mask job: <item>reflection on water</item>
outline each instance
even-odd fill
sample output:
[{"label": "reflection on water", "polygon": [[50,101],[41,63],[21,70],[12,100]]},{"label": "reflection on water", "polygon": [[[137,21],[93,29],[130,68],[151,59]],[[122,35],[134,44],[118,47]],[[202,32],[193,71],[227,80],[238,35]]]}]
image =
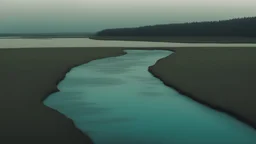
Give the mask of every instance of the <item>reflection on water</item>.
[{"label": "reflection on water", "polygon": [[156,50],[152,51],[132,50],[127,50],[128,54],[123,56],[107,58],[93,61],[83,65],[74,68],[67,74],[65,79],[57,87],[61,90],[49,96],[45,101],[46,105],[59,111],[75,121],[76,126],[91,137],[96,144],[195,144],[256,144],[256,133],[253,129],[242,123],[222,113],[213,110],[193,101],[170,88],[165,86],[162,82],[151,75],[148,71],[148,67],[153,64],[159,59],[168,56],[172,52]]}]

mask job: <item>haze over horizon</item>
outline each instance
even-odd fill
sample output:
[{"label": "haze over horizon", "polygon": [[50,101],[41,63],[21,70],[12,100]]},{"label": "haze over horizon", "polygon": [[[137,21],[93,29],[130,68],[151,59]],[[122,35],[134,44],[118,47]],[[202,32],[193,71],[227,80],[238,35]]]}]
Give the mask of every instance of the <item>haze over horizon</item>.
[{"label": "haze over horizon", "polygon": [[95,32],[104,29],[109,28],[132,27],[146,25],[174,23],[198,21],[219,20],[230,19],[232,18],[256,16],[256,0],[245,0],[241,1],[227,0],[161,0],[154,1],[142,0],[0,0],[0,33],[40,33],[63,32]]}]

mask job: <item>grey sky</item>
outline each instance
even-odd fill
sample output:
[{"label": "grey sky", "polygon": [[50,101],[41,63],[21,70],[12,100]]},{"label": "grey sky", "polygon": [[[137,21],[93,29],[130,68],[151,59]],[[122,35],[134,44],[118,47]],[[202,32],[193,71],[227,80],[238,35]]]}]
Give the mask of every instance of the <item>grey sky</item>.
[{"label": "grey sky", "polygon": [[156,24],[198,21],[210,20],[227,19],[236,17],[251,16],[256,16],[256,0],[0,0],[0,33],[18,32],[79,32],[83,31],[92,32],[106,28],[123,27],[131,27],[135,26]]}]

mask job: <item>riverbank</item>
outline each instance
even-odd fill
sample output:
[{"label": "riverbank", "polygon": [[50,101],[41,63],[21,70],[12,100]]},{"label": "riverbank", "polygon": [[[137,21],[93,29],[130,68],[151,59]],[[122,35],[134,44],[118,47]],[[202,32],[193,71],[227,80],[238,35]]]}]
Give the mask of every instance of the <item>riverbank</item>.
[{"label": "riverbank", "polygon": [[58,91],[56,86],[59,81],[64,78],[65,74],[73,67],[100,58],[121,55],[125,53],[121,49],[101,48],[51,48],[47,49],[43,48],[34,49],[27,48],[25,49],[0,49],[0,64],[1,68],[0,75],[0,88],[1,86],[0,95],[0,109],[1,113],[0,128],[0,143],[13,143],[17,142],[36,143],[41,143],[54,144],[58,143],[65,144],[88,144],[92,143],[91,139],[85,135],[75,127],[72,121],[58,112],[43,105],[42,101],[52,92]]},{"label": "riverbank", "polygon": [[225,112],[241,121],[246,123],[255,128],[256,128],[256,107],[255,103],[256,99],[255,92],[256,74],[256,56],[255,58],[256,49],[252,48],[197,48],[193,49],[189,48],[184,48],[182,49],[177,49],[176,53],[160,60],[153,66],[149,67],[149,71],[156,77],[163,81],[164,84],[175,89],[181,93],[205,105],[220,111]]},{"label": "riverbank", "polygon": [[[57,91],[56,85],[65,75],[67,71],[71,68],[95,59],[113,56],[118,56],[124,54],[122,50],[127,48],[124,48],[35,48],[26,48],[22,49],[0,49],[0,67],[1,65],[0,84],[1,88],[0,95],[0,109],[1,113],[0,130],[1,137],[0,142],[6,143],[7,142],[22,141],[38,143],[39,140],[49,144],[62,143],[72,143],[73,144],[92,143],[90,139],[80,131],[74,127],[73,123],[63,115],[43,105],[42,102],[50,93]],[[149,68],[152,73],[163,81],[167,85],[169,85],[190,97],[209,106],[231,113],[255,128],[256,126],[256,114],[254,101],[256,100],[254,89],[256,67],[256,59],[255,55],[256,49],[252,48],[188,48],[185,47],[181,48],[149,48],[152,49],[165,49],[177,52],[159,61],[154,66]],[[128,48],[129,49],[137,49],[135,48]]]},{"label": "riverbank", "polygon": [[254,37],[187,37],[183,36],[179,37],[178,36],[174,37],[168,36],[170,37],[159,37],[161,36],[153,37],[154,36],[148,37],[135,37],[123,36],[119,37],[109,36],[91,36],[88,38],[95,40],[115,40],[120,41],[136,41],[155,42],[164,42],[183,43],[221,43],[225,44],[230,43],[230,44],[239,43],[256,43],[256,38]]}]

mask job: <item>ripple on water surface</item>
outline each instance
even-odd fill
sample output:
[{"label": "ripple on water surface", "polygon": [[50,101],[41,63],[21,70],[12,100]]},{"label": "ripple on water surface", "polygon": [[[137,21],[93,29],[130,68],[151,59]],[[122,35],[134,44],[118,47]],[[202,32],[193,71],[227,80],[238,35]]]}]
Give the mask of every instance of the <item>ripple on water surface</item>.
[{"label": "ripple on water surface", "polygon": [[222,113],[213,110],[198,103],[193,101],[185,96],[181,95],[174,90],[166,86],[159,80],[151,75],[148,71],[148,67],[152,65],[159,59],[168,56],[172,52],[157,50],[127,50],[127,55],[96,60],[74,68],[67,74],[65,79],[58,85],[60,92],[54,93],[45,100],[46,105],[64,114],[73,120],[78,128],[90,136],[96,144],[193,144],[256,144],[256,133],[253,129],[242,123]]}]

